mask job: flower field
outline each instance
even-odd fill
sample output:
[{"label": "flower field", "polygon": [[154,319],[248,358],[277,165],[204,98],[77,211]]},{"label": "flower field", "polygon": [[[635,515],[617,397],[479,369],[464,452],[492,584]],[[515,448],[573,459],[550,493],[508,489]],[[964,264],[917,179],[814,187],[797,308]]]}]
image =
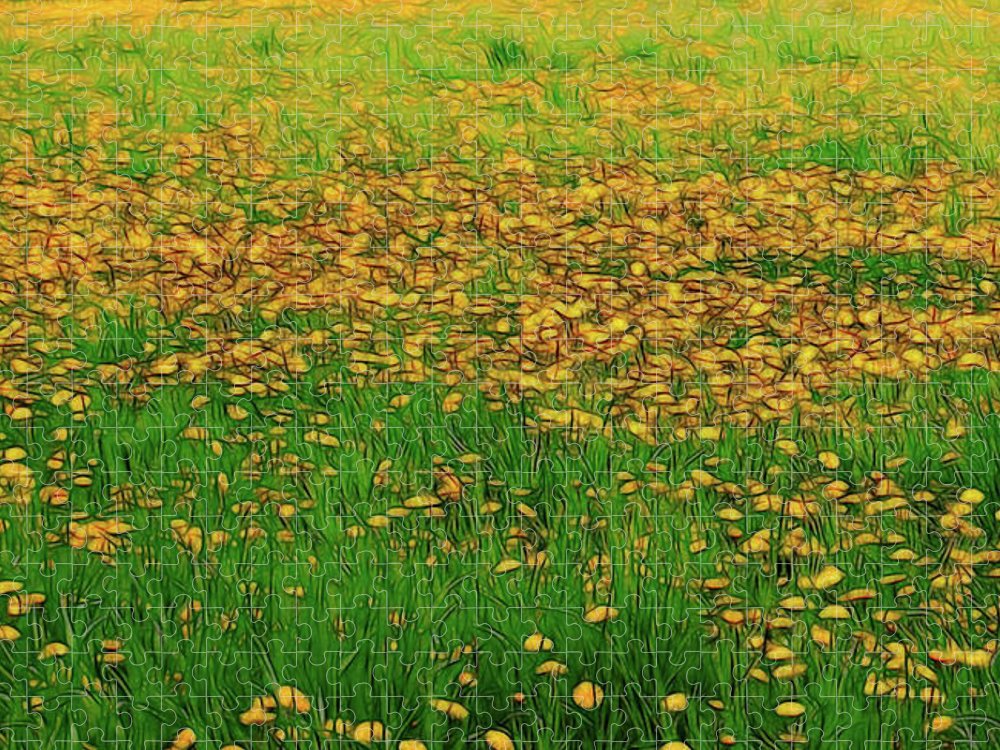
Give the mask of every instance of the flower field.
[{"label": "flower field", "polygon": [[1000,746],[1000,56],[1000,12],[984,0],[772,3],[750,0],[679,3],[272,2],[0,0],[0,748],[359,748],[515,750],[604,747],[646,750],[825,748],[968,750]]}]

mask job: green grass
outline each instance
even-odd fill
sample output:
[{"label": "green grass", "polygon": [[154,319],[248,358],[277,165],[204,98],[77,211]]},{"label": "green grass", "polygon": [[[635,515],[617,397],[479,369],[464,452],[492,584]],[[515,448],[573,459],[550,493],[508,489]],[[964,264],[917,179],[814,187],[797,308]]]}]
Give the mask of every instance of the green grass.
[{"label": "green grass", "polygon": [[[523,406],[508,404],[496,412],[472,388],[458,413],[441,412],[441,388],[428,385],[323,388],[342,368],[335,357],[316,369],[288,395],[250,400],[232,396],[216,381],[157,389],[140,409],[130,401],[128,387],[86,387],[94,400],[85,422],[41,404],[29,426],[4,420],[5,446],[28,446],[37,487],[67,482],[45,463],[58,448],[74,452],[76,468],[90,467],[92,485],[72,488],[67,507],[40,506],[36,517],[8,504],[0,515],[23,533],[0,535],[6,577],[62,603],[57,620],[34,614],[17,620],[23,638],[1,646],[5,744],[62,739],[72,727],[80,741],[156,742],[189,725],[214,744],[265,738],[237,722],[251,699],[291,681],[313,698],[314,710],[291,723],[315,730],[329,718],[387,720],[392,733],[471,747],[486,729],[502,726],[523,745],[560,746],[565,731],[596,741],[614,736],[713,743],[720,728],[773,740],[785,725],[769,709],[793,693],[810,708],[809,727],[827,739],[870,741],[921,725],[921,702],[861,701],[864,674],[847,625],[835,627],[843,649],[804,649],[809,676],[794,690],[776,680],[764,685],[746,676],[761,658],[718,628],[710,592],[697,593],[687,582],[720,574],[719,563],[749,606],[771,607],[791,592],[756,565],[723,564],[733,551],[714,515],[721,497],[702,489],[687,503],[648,489],[623,497],[618,472],[638,474],[653,459],[665,468],[656,478],[672,488],[711,459],[721,459],[716,475],[741,485],[755,478],[786,498],[814,471],[817,451],[833,448],[847,460],[835,474],[860,488],[871,471],[887,471],[907,490],[933,488],[945,497],[965,486],[979,487],[989,498],[977,518],[990,539],[1000,532],[993,517],[1000,492],[996,414],[983,404],[1000,400],[1000,380],[990,374],[940,373],[932,386],[882,381],[844,392],[867,414],[880,402],[919,404],[910,424],[884,425],[867,438],[854,432],[785,427],[750,438],[733,429],[718,443],[689,438],[652,447],[623,433],[583,437],[526,429]],[[430,486],[435,457],[474,478],[464,497],[437,520],[412,516],[352,539],[347,530]],[[252,518],[268,537],[193,555],[168,541],[173,519],[236,535],[251,522],[237,506],[260,497],[265,490],[302,506],[289,521],[264,508]],[[122,519],[134,526],[131,553],[117,555],[117,566],[45,538],[79,512]],[[974,718],[1000,705],[988,670],[945,670],[940,686],[951,696],[943,710],[966,716],[961,731],[984,743],[994,728]],[[849,573],[843,588],[873,586],[872,575],[898,571],[920,587],[919,567],[887,561],[882,547],[863,547],[826,558]],[[504,531],[521,526],[550,558],[544,573],[525,568],[500,578],[487,571],[508,554]],[[130,354],[149,332],[139,314],[128,324],[108,321],[89,355],[98,360]],[[907,621],[906,631],[927,648],[953,641],[980,648],[984,635],[957,629],[944,618],[922,614]],[[607,707],[590,715],[569,704],[569,690],[582,678],[608,685]],[[33,655],[54,639],[71,645],[72,687]],[[602,597],[584,594],[588,559],[607,554],[616,577]],[[430,696],[459,699],[473,714],[451,731],[425,707]],[[918,552],[936,553],[940,541],[934,534],[912,535],[913,525],[883,515],[877,524],[904,533]],[[967,437],[948,439],[934,414],[967,403]],[[312,414],[327,414],[337,449],[303,441]],[[623,618],[600,627],[584,625],[581,615],[594,602],[620,606]],[[95,663],[101,639],[121,638],[127,662],[114,668]],[[843,537],[838,514],[823,514],[809,533],[830,546]],[[874,617],[879,607],[859,607],[857,624],[886,642],[899,638]],[[111,506],[112,490],[131,485],[136,496],[162,500],[162,507]],[[557,644],[550,654],[520,654],[520,643],[539,628]],[[693,708],[681,716],[662,713],[658,698],[677,691],[688,694]],[[773,556],[763,561],[793,577],[815,569],[813,562]],[[570,673],[552,682],[534,676],[544,658],[561,659]],[[771,515],[748,512],[738,526],[748,535],[772,523]],[[448,653],[475,640],[476,654],[438,662],[428,652]],[[773,446],[782,435],[796,439],[803,453],[791,459]],[[196,599],[206,605],[182,635],[182,610]],[[476,668],[479,686],[461,690],[454,681],[465,668]],[[692,524],[707,535],[708,550],[690,554]],[[389,486],[373,484],[377,464],[392,458]],[[26,694],[45,698],[44,713],[28,713],[21,704]],[[183,438],[185,426],[206,426],[206,440]],[[247,420],[232,421],[226,403],[249,408]],[[223,632],[217,623],[222,613],[239,614],[233,629]],[[103,692],[79,689],[82,676],[105,683]],[[649,540],[641,557],[630,555],[630,544],[641,535]],[[389,624],[389,612],[401,609],[409,621],[405,628]],[[316,468],[289,474],[291,455]],[[984,693],[976,703],[960,697],[971,684]],[[939,457],[955,448],[962,456],[943,468]],[[491,519],[480,512],[485,500],[501,504]],[[851,696],[839,712],[829,710],[834,695]],[[199,393],[212,399],[201,411],[188,404]],[[517,690],[530,696],[521,709],[508,702]],[[537,518],[519,516],[519,501],[535,507]],[[294,545],[276,540],[281,529],[295,531]],[[390,409],[391,397],[411,395],[408,405]],[[471,467],[456,460],[467,452],[482,456]],[[587,527],[582,517],[609,519],[608,525]],[[305,586],[303,599],[283,593],[293,585]],[[57,426],[70,431],[66,441],[52,439]],[[886,468],[899,455],[910,459],[898,469]],[[215,479],[221,473],[230,480],[224,494]],[[405,559],[393,549],[414,542]],[[159,681],[174,672],[182,676],[176,684]],[[710,698],[725,702],[721,711],[708,707]]]},{"label": "green grass", "polygon": [[[692,137],[709,150],[690,164],[671,165],[671,172],[718,169],[711,151],[718,138],[709,131],[681,137],[671,123],[677,102],[665,91],[653,117],[625,102],[612,119],[607,102],[584,102],[578,90],[626,77],[646,85],[668,86],[674,80],[713,88],[713,97],[725,97],[748,88],[761,94],[748,111],[757,131],[777,129],[805,145],[783,146],[774,154],[745,135],[737,139],[735,152],[723,158],[723,169],[761,171],[784,165],[829,164],[845,169],[886,171],[906,177],[922,174],[930,163],[955,162],[970,172],[994,173],[1000,160],[1000,111],[987,104],[970,112],[967,102],[978,94],[982,79],[945,66],[947,51],[961,39],[962,53],[985,60],[986,76],[997,75],[986,34],[939,15],[925,26],[912,21],[882,27],[862,13],[814,14],[799,25],[774,9],[758,15],[718,14],[697,26],[688,14],[606,39],[581,37],[575,25],[558,15],[531,25],[515,18],[490,17],[470,26],[453,17],[436,29],[433,41],[351,17],[340,34],[321,28],[226,28],[210,31],[164,23],[137,34],[111,24],[58,33],[50,39],[27,42],[14,31],[0,37],[0,76],[14,115],[0,123],[0,145],[11,160],[26,130],[39,158],[73,157],[92,147],[110,153],[148,153],[147,130],[163,135],[191,132],[253,117],[254,130],[289,163],[311,170],[336,161],[346,138],[365,137],[381,157],[378,136],[401,137],[399,156],[415,148],[420,161],[427,158],[419,144],[434,141],[436,154],[457,142],[451,118],[436,117],[427,128],[394,128],[383,112],[409,123],[416,115],[446,112],[454,96],[447,94],[448,82],[473,82],[480,85],[533,82],[542,87],[527,135],[511,134],[508,123],[489,119],[480,144],[494,158],[509,147],[532,156],[547,144],[534,139],[552,124],[572,122],[553,145],[579,154],[606,151],[593,131],[611,133],[620,118],[661,146],[642,157],[684,153]],[[899,107],[899,93],[920,82],[899,66],[871,72],[901,54],[942,68],[949,85],[941,95],[922,99],[916,116]],[[124,132],[112,143],[99,143],[85,128],[100,113],[116,113]],[[833,76],[856,67],[868,83],[861,92],[842,88]],[[724,117],[712,127],[726,133],[747,121]],[[138,155],[133,171],[147,175],[151,160]],[[587,11],[599,29],[606,12],[597,6]],[[233,80],[220,87],[214,71],[229,69]],[[805,117],[790,112],[783,95],[804,109]],[[826,23],[838,22],[837,39],[828,39]],[[169,156],[156,169],[168,172],[174,164]]]}]

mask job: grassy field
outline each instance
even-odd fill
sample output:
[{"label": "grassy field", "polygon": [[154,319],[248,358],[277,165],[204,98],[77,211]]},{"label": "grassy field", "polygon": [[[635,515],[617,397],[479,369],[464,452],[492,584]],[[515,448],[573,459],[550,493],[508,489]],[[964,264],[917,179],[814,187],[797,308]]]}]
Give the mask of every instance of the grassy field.
[{"label": "grassy field", "polygon": [[0,748],[193,748],[390,747],[402,750],[620,747],[639,750],[823,748],[970,750],[1000,746],[1000,190],[1000,14],[985,2],[631,3],[259,3],[0,0]]}]

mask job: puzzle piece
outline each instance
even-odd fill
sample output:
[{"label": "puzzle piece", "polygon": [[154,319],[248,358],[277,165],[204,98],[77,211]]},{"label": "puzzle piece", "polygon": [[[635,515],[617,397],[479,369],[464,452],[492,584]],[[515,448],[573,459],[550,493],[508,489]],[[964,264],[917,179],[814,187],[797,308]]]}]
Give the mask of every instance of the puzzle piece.
[{"label": "puzzle piece", "polygon": [[173,2],[0,0],[0,746],[190,748],[354,747],[433,748],[946,748],[999,746],[1000,496],[998,229],[998,9],[989,3],[673,2]]}]

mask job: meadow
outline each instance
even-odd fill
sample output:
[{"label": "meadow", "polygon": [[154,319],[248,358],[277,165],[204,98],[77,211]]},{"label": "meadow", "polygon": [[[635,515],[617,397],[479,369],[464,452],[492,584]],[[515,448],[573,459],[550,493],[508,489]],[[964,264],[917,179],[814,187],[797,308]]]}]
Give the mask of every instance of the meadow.
[{"label": "meadow", "polygon": [[966,749],[1000,746],[1000,293],[1000,14],[984,2],[632,3],[259,3],[0,0],[0,747],[171,748],[393,747],[400,750],[622,747],[655,750],[818,748]]}]

